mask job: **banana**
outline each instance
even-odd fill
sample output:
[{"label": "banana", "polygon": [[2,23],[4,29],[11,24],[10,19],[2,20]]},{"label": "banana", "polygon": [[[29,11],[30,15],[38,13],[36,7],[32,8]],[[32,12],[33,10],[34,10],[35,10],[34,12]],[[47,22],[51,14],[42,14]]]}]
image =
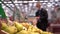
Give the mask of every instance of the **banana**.
[{"label": "banana", "polygon": [[8,28],[6,27],[8,27],[6,23],[1,23],[2,25],[1,29],[4,30]]},{"label": "banana", "polygon": [[22,24],[15,22],[15,26],[19,32],[20,31],[24,29],[23,28],[24,26]]}]

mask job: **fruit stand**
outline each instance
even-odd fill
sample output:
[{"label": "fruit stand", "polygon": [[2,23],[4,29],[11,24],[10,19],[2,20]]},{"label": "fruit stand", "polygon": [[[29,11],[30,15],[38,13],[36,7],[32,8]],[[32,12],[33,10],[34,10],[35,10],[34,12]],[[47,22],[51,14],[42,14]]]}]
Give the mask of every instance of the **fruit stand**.
[{"label": "fruit stand", "polygon": [[38,27],[35,27],[32,25],[28,23],[19,23],[15,21],[14,20],[14,24],[13,25],[9,25],[3,22],[2,24],[2,28],[1,26],[2,30],[1,31],[6,33],[9,34],[53,34],[51,32],[41,31],[43,30],[36,28]]},{"label": "fruit stand", "polygon": [[60,24],[51,24],[50,27],[50,32],[53,32],[55,34],[60,34]]}]

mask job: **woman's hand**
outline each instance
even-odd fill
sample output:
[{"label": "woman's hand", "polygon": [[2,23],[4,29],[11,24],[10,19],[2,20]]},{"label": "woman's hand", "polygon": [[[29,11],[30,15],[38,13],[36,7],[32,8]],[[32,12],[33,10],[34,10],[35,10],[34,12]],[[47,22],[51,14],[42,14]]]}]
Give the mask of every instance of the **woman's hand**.
[{"label": "woman's hand", "polygon": [[37,22],[37,21],[36,17],[34,20],[33,18],[33,25],[36,26]]}]

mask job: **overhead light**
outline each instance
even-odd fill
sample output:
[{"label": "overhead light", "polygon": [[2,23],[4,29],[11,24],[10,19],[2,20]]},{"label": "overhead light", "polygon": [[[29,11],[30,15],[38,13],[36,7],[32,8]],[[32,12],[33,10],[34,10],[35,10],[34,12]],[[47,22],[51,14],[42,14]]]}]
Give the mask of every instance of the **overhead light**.
[{"label": "overhead light", "polygon": [[34,6],[36,6],[36,3],[34,3]]},{"label": "overhead light", "polygon": [[57,2],[59,0],[54,0]]},{"label": "overhead light", "polygon": [[8,6],[9,6],[9,4],[5,4]]},{"label": "overhead light", "polygon": [[27,10],[29,8],[26,7],[25,9]]},{"label": "overhead light", "polygon": [[30,6],[32,6],[31,2],[29,5]]},{"label": "overhead light", "polygon": [[17,1],[14,1],[14,3],[17,3]]},{"label": "overhead light", "polygon": [[12,5],[14,4],[9,4]]},{"label": "overhead light", "polygon": [[45,1],[43,2],[47,2],[49,1]]},{"label": "overhead light", "polygon": [[50,4],[52,3],[47,3]]},{"label": "overhead light", "polygon": [[1,7],[4,8],[5,8],[5,6]]},{"label": "overhead light", "polygon": [[18,6],[18,4],[14,4],[17,6]]},{"label": "overhead light", "polygon": [[43,2],[45,1],[41,1],[39,2]]},{"label": "overhead light", "polygon": [[1,3],[1,2],[0,1],[0,3]]},{"label": "overhead light", "polygon": [[25,3],[29,3],[26,1],[22,2]]},{"label": "overhead light", "polygon": [[50,0],[50,2],[54,2],[54,0]]},{"label": "overhead light", "polygon": [[10,3],[11,3],[11,1],[7,2]]},{"label": "overhead light", "polygon": [[51,5],[46,5],[49,7],[51,7]]},{"label": "overhead light", "polygon": [[18,1],[18,3],[22,3],[22,1]]},{"label": "overhead light", "polygon": [[49,2],[47,6],[50,7],[53,5],[50,3]]},{"label": "overhead light", "polygon": [[32,0],[34,1],[36,0]]},{"label": "overhead light", "polygon": [[8,2],[3,2],[6,3]]},{"label": "overhead light", "polygon": [[9,4],[13,7],[15,6],[13,4]]},{"label": "overhead light", "polygon": [[42,3],[45,4],[47,3]]}]

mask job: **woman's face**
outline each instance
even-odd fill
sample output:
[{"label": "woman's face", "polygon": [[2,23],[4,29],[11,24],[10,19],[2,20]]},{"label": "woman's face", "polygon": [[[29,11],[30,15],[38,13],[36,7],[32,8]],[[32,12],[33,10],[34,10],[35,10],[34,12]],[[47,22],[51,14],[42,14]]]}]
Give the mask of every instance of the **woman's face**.
[{"label": "woman's face", "polygon": [[39,9],[42,7],[40,6],[35,7],[38,9]]},{"label": "woman's face", "polygon": [[36,6],[37,9],[40,9],[41,7],[40,3],[37,3]]}]

